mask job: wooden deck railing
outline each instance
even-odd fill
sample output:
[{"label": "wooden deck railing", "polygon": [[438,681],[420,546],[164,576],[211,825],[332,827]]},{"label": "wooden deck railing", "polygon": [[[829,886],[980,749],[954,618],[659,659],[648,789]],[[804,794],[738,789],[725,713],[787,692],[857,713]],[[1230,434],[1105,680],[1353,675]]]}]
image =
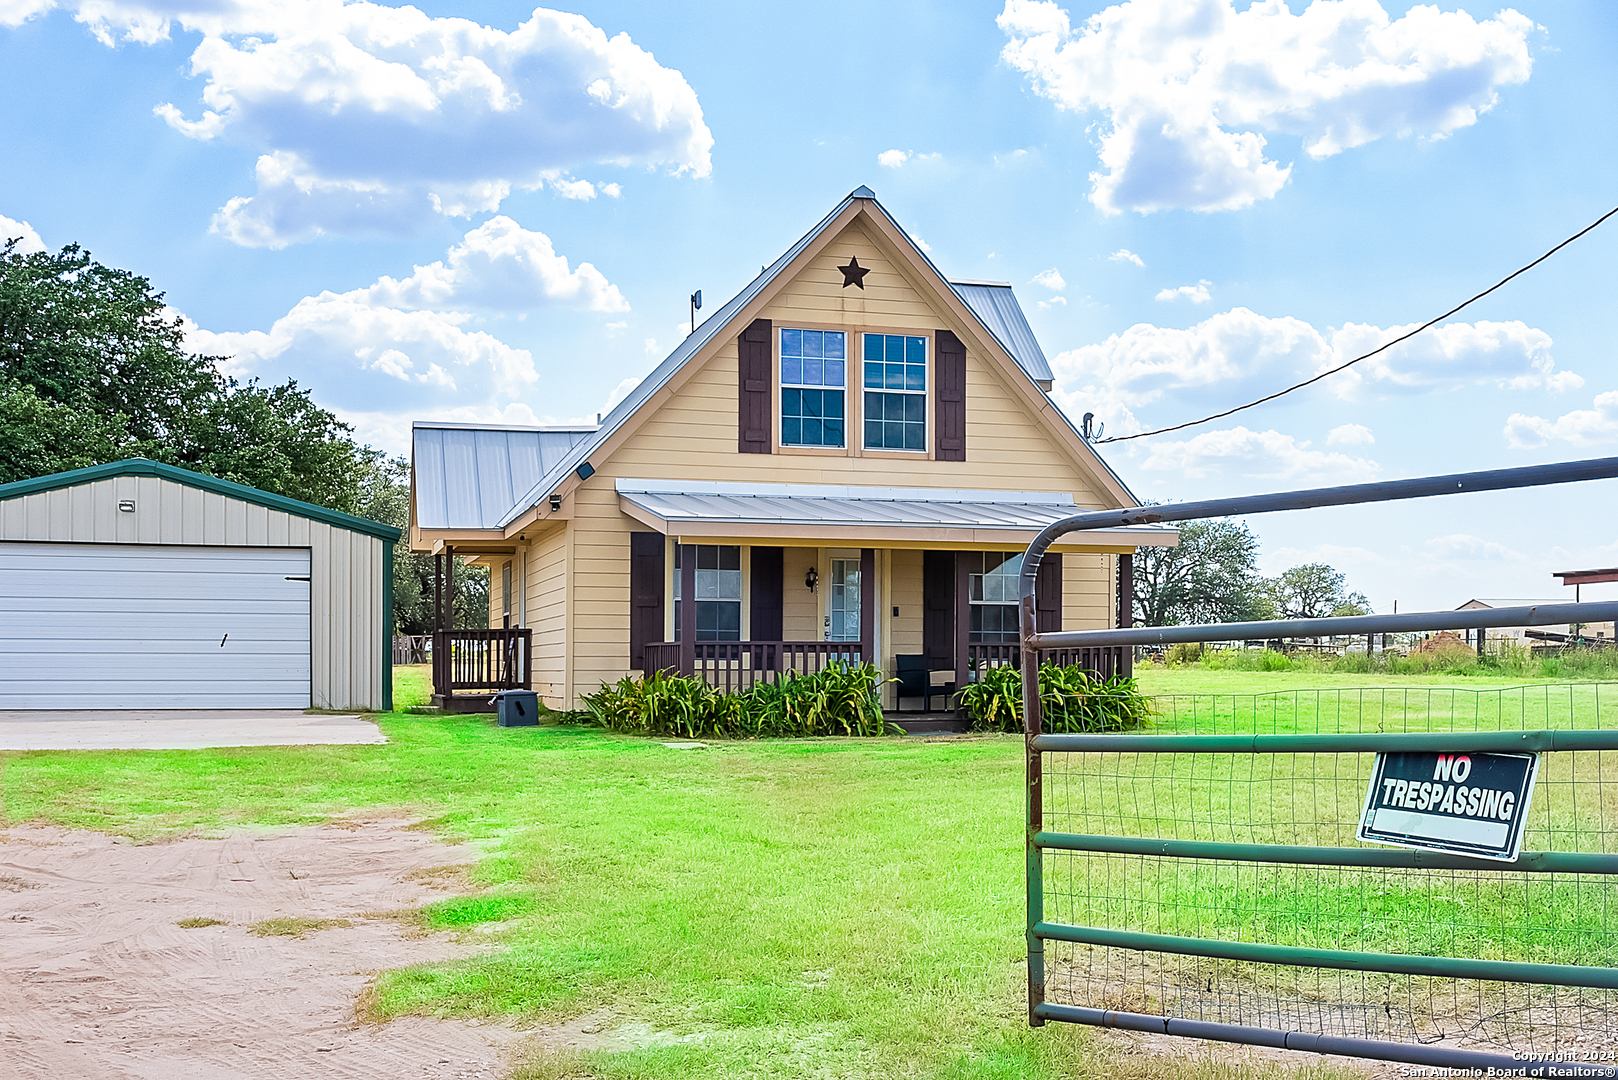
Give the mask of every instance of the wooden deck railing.
[{"label": "wooden deck railing", "polygon": [[[1106,680],[1120,674],[1126,676],[1132,675],[1133,649],[1123,646],[1100,646],[1049,652],[1044,654],[1043,659],[1059,666],[1079,666]],[[968,671],[978,671],[990,667],[1020,664],[1020,646],[1016,644],[999,644],[973,643],[968,646]]]},{"label": "wooden deck railing", "polygon": [[652,643],[646,646],[646,672],[658,671],[701,676],[713,688],[726,692],[741,691],[790,671],[808,675],[838,662],[852,664],[865,662],[869,651],[863,642],[855,641],[729,641],[692,643],[688,666],[682,663],[682,644],[677,642]]},{"label": "wooden deck railing", "polygon": [[434,631],[431,658],[435,695],[449,696],[460,690],[480,690],[531,689],[531,629],[463,629]]}]

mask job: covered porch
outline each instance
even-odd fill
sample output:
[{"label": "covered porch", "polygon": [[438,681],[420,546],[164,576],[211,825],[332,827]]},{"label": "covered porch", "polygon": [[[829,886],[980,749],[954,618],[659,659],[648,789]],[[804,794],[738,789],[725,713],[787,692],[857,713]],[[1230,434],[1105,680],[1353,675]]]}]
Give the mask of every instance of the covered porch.
[{"label": "covered porch", "polygon": [[[631,669],[697,675],[719,690],[740,691],[791,672],[810,673],[834,664],[870,662],[883,674],[885,709],[921,712],[952,708],[951,695],[989,667],[1019,663],[1016,590],[1022,549],[1043,525],[1077,510],[1069,496],[1035,493],[846,488],[734,491],[736,485],[659,482],[619,481],[620,508],[647,529],[631,534]],[[1041,631],[1128,624],[1131,553],[1137,545],[1174,542],[1172,530],[1119,529],[1055,551],[1042,564],[1036,590],[1036,613]],[[1062,658],[1108,677],[1132,671],[1129,650],[1113,647]]]}]

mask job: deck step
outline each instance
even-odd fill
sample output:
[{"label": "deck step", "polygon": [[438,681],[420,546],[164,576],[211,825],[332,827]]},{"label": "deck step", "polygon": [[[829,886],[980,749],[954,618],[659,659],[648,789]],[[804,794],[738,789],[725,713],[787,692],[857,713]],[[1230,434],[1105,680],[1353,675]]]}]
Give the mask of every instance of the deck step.
[{"label": "deck step", "polygon": [[903,714],[887,713],[885,717],[889,723],[900,728],[908,735],[925,735],[945,733],[964,733],[969,731],[971,726],[969,720],[952,713],[932,714]]}]

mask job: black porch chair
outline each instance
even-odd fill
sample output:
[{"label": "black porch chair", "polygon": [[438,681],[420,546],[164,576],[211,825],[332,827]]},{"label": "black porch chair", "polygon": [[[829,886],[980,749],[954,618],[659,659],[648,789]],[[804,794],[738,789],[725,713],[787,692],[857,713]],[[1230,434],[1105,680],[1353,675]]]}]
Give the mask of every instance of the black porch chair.
[{"label": "black porch chair", "polygon": [[896,699],[897,711],[902,711],[902,700],[907,697],[924,699],[923,713],[930,711],[932,697],[944,695],[946,700],[957,691],[954,682],[933,685],[931,681],[931,671],[923,654],[895,655]]}]

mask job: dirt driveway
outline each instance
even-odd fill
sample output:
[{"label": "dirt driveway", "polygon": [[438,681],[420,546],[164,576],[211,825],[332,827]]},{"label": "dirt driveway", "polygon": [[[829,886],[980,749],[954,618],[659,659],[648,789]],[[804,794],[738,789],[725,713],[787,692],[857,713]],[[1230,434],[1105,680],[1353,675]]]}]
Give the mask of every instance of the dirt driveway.
[{"label": "dirt driveway", "polygon": [[[473,850],[443,845],[395,820],[351,825],[249,832],[142,845],[93,833],[29,826],[0,831],[0,1076],[30,1078],[94,1077],[151,1080],[362,1077],[493,1078],[503,1073],[502,1050],[519,1037],[512,1029],[408,1017],[382,1026],[358,1025],[353,1020],[356,999],[377,970],[468,955],[487,945],[441,933],[414,937],[400,921],[361,918],[362,914],[415,907],[448,894],[432,886],[458,880],[454,872],[416,873],[474,860]],[[297,937],[255,935],[250,929],[265,919],[347,920]],[[181,928],[180,920],[220,919],[217,925]]]},{"label": "dirt driveway", "polygon": [[102,710],[84,711],[0,710],[0,750],[179,749],[243,746],[340,744],[379,744],[387,741],[375,723],[356,715],[309,714],[299,710]]}]

